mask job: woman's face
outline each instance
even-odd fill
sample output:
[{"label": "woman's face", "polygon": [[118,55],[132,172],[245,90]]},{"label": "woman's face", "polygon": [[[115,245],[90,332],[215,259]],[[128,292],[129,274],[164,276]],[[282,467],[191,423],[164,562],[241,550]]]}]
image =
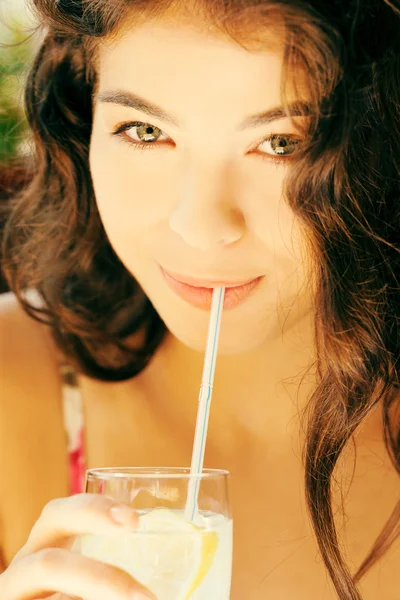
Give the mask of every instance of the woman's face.
[{"label": "woman's face", "polygon": [[[168,278],[162,269],[177,279],[194,278],[187,282],[205,288],[222,281],[231,286],[259,278],[257,285],[232,290],[227,295],[220,344],[222,353],[243,353],[265,344],[279,333],[286,317],[295,321],[308,305],[305,274],[298,227],[282,195],[283,182],[290,166],[290,158],[301,138],[289,118],[280,116],[282,56],[272,52],[249,52],[233,42],[182,24],[148,24],[132,29],[116,42],[105,44],[100,51],[98,92],[94,101],[94,119],[90,155],[90,166],[99,211],[109,240],[120,259],[137,280],[172,333],[185,344],[197,350],[204,349],[208,324],[210,291],[197,292]],[[250,118],[268,112],[264,119]],[[300,125],[305,117],[299,116],[295,118]]]}]

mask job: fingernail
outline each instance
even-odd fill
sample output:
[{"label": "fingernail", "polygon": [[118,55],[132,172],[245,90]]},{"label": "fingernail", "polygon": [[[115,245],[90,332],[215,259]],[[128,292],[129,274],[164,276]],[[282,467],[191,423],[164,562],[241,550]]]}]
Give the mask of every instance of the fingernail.
[{"label": "fingernail", "polygon": [[127,505],[119,505],[111,508],[110,513],[112,518],[116,523],[121,524],[135,524],[137,520],[137,516],[135,511]]}]

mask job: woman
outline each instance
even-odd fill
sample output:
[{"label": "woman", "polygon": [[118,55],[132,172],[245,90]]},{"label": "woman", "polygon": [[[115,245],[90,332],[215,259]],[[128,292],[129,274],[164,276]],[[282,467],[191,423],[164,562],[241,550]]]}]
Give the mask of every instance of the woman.
[{"label": "woman", "polygon": [[[82,2],[33,0],[46,35],[30,72],[26,90],[26,108],[35,143],[30,183],[12,199],[4,235],[4,266],[13,294],[4,296],[1,307],[2,370],[1,437],[1,542],[5,572],[0,576],[0,597],[9,600],[71,596],[101,599],[145,598],[145,591],[125,574],[69,552],[74,534],[135,527],[135,514],[117,509],[110,500],[82,495],[82,472],[90,466],[189,465],[212,288],[222,283],[227,289],[205,466],[231,470],[235,541],[232,599],[399,600],[399,513],[399,315],[400,3],[382,0],[330,2],[232,1],[179,2],[88,0]],[[74,401],[75,421],[68,418]]]}]

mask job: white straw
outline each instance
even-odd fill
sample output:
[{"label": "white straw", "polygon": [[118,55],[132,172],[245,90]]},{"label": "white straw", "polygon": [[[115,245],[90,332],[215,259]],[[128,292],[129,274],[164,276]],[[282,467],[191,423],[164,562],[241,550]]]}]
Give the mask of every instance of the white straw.
[{"label": "white straw", "polygon": [[193,521],[197,510],[200,477],[195,477],[201,475],[203,468],[204,459],[212,394],[216,360],[225,292],[225,287],[214,288],[205,356],[202,379],[200,389],[198,410],[191,465],[191,477],[189,482],[187,499],[185,511],[185,518],[189,521]]}]

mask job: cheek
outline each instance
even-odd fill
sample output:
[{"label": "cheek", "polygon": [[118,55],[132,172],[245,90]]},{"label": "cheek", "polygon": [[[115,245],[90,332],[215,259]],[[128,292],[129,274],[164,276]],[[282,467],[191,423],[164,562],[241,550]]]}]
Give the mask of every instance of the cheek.
[{"label": "cheek", "polygon": [[298,222],[294,214],[284,197],[283,193],[285,176],[289,167],[276,167],[268,165],[247,177],[247,181],[252,181],[252,185],[248,187],[246,202],[248,227],[261,242],[262,246],[265,250],[266,262],[266,270],[271,274],[271,285],[276,285],[282,296],[290,296],[298,290],[299,281],[303,281],[303,243]]},{"label": "cheek", "polygon": [[[123,237],[127,236],[130,240],[135,236],[152,228],[168,217],[171,201],[173,177],[167,172],[160,172],[159,165],[161,161],[157,162],[157,177],[154,172],[155,158],[139,155],[135,156],[135,150],[127,148],[112,148],[105,152],[105,145],[93,136],[90,151],[90,168],[98,209],[105,228],[110,237],[116,233]],[[114,146],[121,146],[115,141]]]},{"label": "cheek", "polygon": [[247,211],[246,220],[249,229],[268,247],[279,254],[290,241],[294,219],[293,213],[284,199],[282,191],[287,168],[270,165],[266,165],[263,169],[259,169],[248,177],[247,181],[253,181],[247,193],[246,204]]}]

